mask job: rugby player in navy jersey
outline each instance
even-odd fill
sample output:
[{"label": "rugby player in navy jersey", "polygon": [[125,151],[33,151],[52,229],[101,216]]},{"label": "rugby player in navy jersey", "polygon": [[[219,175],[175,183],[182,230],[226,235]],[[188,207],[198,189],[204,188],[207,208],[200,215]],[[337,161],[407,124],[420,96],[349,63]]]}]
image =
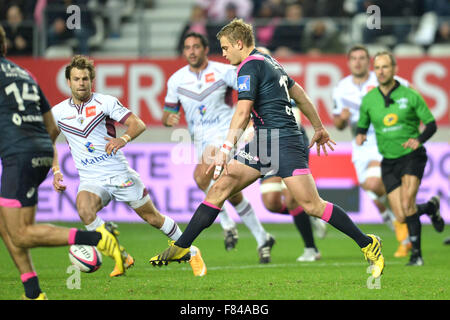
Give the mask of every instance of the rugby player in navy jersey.
[{"label": "rugby player in navy jersey", "polygon": [[47,300],[46,294],[41,291],[37,275],[33,266],[29,249],[42,246],[63,246],[78,244],[96,246],[104,254],[113,258],[117,261],[122,261],[119,244],[115,236],[105,227],[99,228],[95,231],[84,231],[45,224],[35,224],[35,216],[38,197],[38,187],[44,180],[52,165],[57,128],[51,112],[49,104],[33,77],[25,70],[6,58],[6,36],[4,30],[0,25],[0,113],[0,157],[2,161],[2,168],[0,198],[0,234],[19,272],[25,291],[22,299]]},{"label": "rugby player in navy jersey", "polygon": [[[384,258],[381,252],[381,241],[377,236],[370,234],[366,235],[355,225],[342,208],[320,198],[306,159],[307,148],[316,145],[318,156],[322,152],[327,155],[327,147],[333,150],[334,141],[330,139],[328,132],[323,126],[316,109],[300,85],[290,78],[279,64],[269,56],[260,53],[256,50],[252,26],[239,19],[234,19],[217,34],[225,58],[233,65],[237,66],[238,92],[238,102],[230,126],[226,140],[208,170],[214,170],[214,178],[218,179],[197,209],[181,237],[162,253],[151,258],[150,263],[157,265],[167,264],[172,261],[186,261],[189,257],[189,247],[202,231],[213,223],[226,199],[231,195],[243,189],[264,175],[275,173],[280,176],[295,199],[308,214],[322,219],[354,240],[361,249],[367,261],[372,265],[371,272],[374,278],[380,277],[384,268]],[[291,109],[290,101],[291,97],[312,124],[314,132],[309,146],[304,145],[298,137],[300,133]],[[253,139],[229,161],[230,152],[248,124],[252,115],[255,128],[255,134]]]}]

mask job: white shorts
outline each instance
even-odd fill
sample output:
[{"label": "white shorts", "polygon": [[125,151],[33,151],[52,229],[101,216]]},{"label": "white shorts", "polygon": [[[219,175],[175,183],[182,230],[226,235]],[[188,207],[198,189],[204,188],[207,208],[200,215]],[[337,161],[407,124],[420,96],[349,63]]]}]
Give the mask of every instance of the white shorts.
[{"label": "white shorts", "polygon": [[129,171],[101,180],[88,180],[80,181],[80,184],[78,188],[78,192],[83,191],[87,191],[98,195],[101,199],[103,207],[107,205],[113,198],[117,201],[124,202],[134,209],[140,207],[150,199],[145,186],[141,180],[139,174],[130,168]]},{"label": "white shorts", "polygon": [[381,179],[381,168],[379,168],[379,173],[374,171],[378,169],[367,170],[368,166],[372,161],[376,161],[380,162],[383,158],[381,154],[379,153],[376,145],[367,145],[358,146],[355,144],[353,144],[352,157],[352,161],[356,171],[359,184],[363,184],[365,180],[366,180],[368,176],[379,176]]}]

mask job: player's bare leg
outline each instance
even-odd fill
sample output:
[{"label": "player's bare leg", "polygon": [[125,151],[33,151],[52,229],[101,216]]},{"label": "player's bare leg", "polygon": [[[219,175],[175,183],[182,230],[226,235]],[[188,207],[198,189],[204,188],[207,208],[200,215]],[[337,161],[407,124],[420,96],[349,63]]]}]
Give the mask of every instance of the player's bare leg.
[{"label": "player's bare leg", "polygon": [[395,232],[397,240],[400,243],[394,255],[396,257],[406,257],[411,249],[411,245],[409,238],[408,229],[406,223],[402,223],[397,220],[389,205],[389,202],[387,198],[385,188],[381,178],[381,163],[378,161],[371,161],[366,170],[366,179],[360,186],[366,191],[368,196],[372,199],[379,212],[384,222]]},{"label": "player's bare leg", "polygon": [[336,205],[326,201],[321,198],[318,193],[317,188],[311,174],[302,174],[284,178],[283,180],[295,199],[304,209],[310,215],[320,218],[328,223],[354,240],[361,249],[365,257],[373,267],[371,271],[373,276],[376,278],[380,276],[384,268],[384,258],[381,252],[381,240],[377,237],[373,235],[366,235],[356,226],[343,209]]},{"label": "player's bare leg", "polygon": [[259,171],[242,164],[233,159],[228,165],[228,174],[223,173],[211,188],[202,204],[200,204],[182,235],[173,245],[160,254],[155,256],[150,259],[150,263],[155,264],[166,264],[172,261],[184,261],[189,253],[189,248],[194,241],[204,229],[208,228],[214,221],[219,213],[224,202],[232,195],[240,191],[258,179],[261,176]]},{"label": "player's bare leg", "polygon": [[[305,246],[303,254],[297,258],[297,261],[315,261],[321,258],[321,256],[315,244],[312,228],[313,223],[319,222],[323,227],[326,223],[321,220],[311,217],[305,213],[303,209],[295,200],[280,178],[281,177],[273,176],[263,180],[261,184],[261,188],[262,199],[265,206],[269,211],[282,214],[291,215],[293,218],[294,223],[302,238]],[[324,232],[323,228],[321,232]]]},{"label": "player's bare leg", "polygon": [[[200,163],[196,167],[194,171],[194,178],[199,188],[207,194],[210,188],[215,182],[212,178],[213,174],[212,172],[205,174],[216,152],[216,147],[212,146],[207,146],[202,156]],[[219,222],[224,232],[224,236],[225,248],[227,251],[235,248],[238,240],[238,233],[235,221],[230,217],[224,205],[219,214]]]},{"label": "player's bare leg", "polygon": [[21,280],[23,284],[25,292],[24,297],[31,299],[36,299],[41,295],[43,299],[46,295],[43,294],[41,289],[39,285],[39,281],[33,265],[32,260],[29,249],[18,247],[14,245],[6,229],[6,225],[3,219],[2,209],[0,212],[0,234],[12,259],[20,273]]}]

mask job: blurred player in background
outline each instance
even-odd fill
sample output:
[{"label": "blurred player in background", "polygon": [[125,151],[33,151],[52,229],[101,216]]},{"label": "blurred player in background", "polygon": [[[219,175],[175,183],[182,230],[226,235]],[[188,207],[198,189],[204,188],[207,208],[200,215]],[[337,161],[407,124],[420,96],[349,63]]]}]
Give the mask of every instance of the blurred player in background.
[{"label": "blurred player in background", "polygon": [[[175,241],[180,237],[181,231],[173,219],[160,213],[155,207],[149,196],[145,186],[142,182],[137,172],[131,169],[121,149],[145,130],[145,125],[140,118],[133,114],[114,97],[91,91],[95,74],[94,63],[83,56],[75,56],[65,70],[66,79],[72,93],[71,97],[63,101],[52,108],[52,112],[57,124],[57,136],[61,131],[66,138],[80,178],[76,201],[76,206],[81,219],[85,225],[87,230],[94,230],[104,225],[104,220],[96,214],[113,199],[126,203],[147,223],[160,230],[171,239]],[[203,276],[207,272],[199,249],[192,245],[190,262],[195,276]],[[55,190],[59,192],[66,190],[63,180],[63,176],[59,168],[58,157],[55,155],[52,169],[54,174],[53,185]],[[124,265],[116,265],[110,276],[115,277],[125,273],[125,268],[131,267],[134,263],[134,259],[123,249]],[[126,126],[126,132],[120,137],[116,137],[114,120]],[[118,236],[117,225],[107,222],[114,231]]]},{"label": "blurred player in background", "polygon": [[[194,172],[194,178],[199,188],[207,193],[213,184],[212,174],[205,175],[206,170],[223,142],[234,111],[232,106],[231,95],[233,89],[237,90],[236,73],[236,68],[230,65],[208,60],[209,45],[207,39],[199,33],[192,32],[184,35],[183,46],[183,55],[188,64],[173,74],[167,82],[167,93],[162,121],[164,125],[171,127],[179,123],[181,106],[183,108],[190,133],[193,139],[199,160]],[[265,231],[247,199],[243,195],[241,191],[229,197],[228,201],[233,205],[242,221],[252,233],[257,242],[257,247],[260,263],[266,263],[270,262],[271,249],[275,242],[274,237]],[[220,222],[225,234],[225,248],[229,250],[234,248],[238,239],[238,235],[235,223],[228,214],[224,206],[219,213]]]},{"label": "blurred player in background", "polygon": [[0,199],[0,234],[19,272],[25,291],[22,299],[46,300],[47,296],[41,290],[38,278],[33,265],[29,249],[34,247],[63,246],[78,244],[96,246],[102,253],[115,259],[118,264],[123,263],[118,241],[114,234],[102,226],[93,231],[84,231],[45,224],[35,224],[35,217],[38,198],[38,188],[45,179],[52,165],[57,129],[47,100],[36,81],[27,71],[5,58],[6,54],[6,36],[4,30],[0,25],[0,110],[2,115],[0,119],[0,155],[2,162],[2,169]]},{"label": "blurred player in background", "polygon": [[[375,133],[379,152],[384,156],[381,163],[382,179],[386,190],[390,205],[398,220],[407,224],[412,247],[409,266],[423,266],[421,247],[421,229],[420,214],[428,214],[436,231],[442,232],[445,225],[439,211],[440,201],[439,197],[432,197],[426,204],[416,205],[416,197],[427,161],[426,149],[423,145],[437,130],[436,121],[421,95],[415,90],[402,85],[395,77],[397,66],[395,58],[390,52],[380,52],[374,56],[374,69],[379,85],[376,89],[370,91],[362,100],[359,119],[357,125],[356,144],[360,146],[367,142],[367,133],[372,123]],[[426,128],[421,132],[419,130],[422,121]]]},{"label": "blurred player in background", "polygon": [[[323,125],[315,107],[302,88],[286,74],[282,66],[269,56],[260,53],[256,50],[252,26],[239,19],[234,19],[217,34],[225,58],[233,65],[238,66],[237,74],[238,84],[238,102],[225,141],[208,170],[214,169],[214,179],[218,179],[197,209],[180,239],[160,254],[151,258],[150,263],[158,265],[174,261],[186,260],[189,255],[189,247],[204,229],[209,227],[217,216],[224,201],[231,195],[241,190],[266,174],[272,173],[281,177],[297,202],[303,207],[306,213],[323,219],[354,240],[361,249],[367,261],[372,265],[371,272],[374,278],[380,277],[384,268],[384,258],[381,252],[381,240],[374,235],[365,235],[339,206],[321,199],[307,164],[306,147],[299,138],[300,133],[290,106],[291,97],[312,124],[315,132],[308,147],[316,145],[318,154],[322,151],[327,155],[327,147],[332,149],[333,142]],[[250,120],[251,113],[255,127],[255,135],[251,141],[229,161],[232,149],[242,135]]]},{"label": "blurred player in background", "polygon": [[[367,141],[362,145],[357,145],[354,138],[352,142],[352,161],[357,174],[359,184],[366,191],[367,195],[371,198],[378,209],[384,222],[395,231],[399,246],[394,255],[396,257],[406,257],[411,248],[411,244],[408,237],[407,227],[405,223],[399,223],[390,209],[385,190],[381,177],[381,164],[382,156],[378,151],[374,129],[370,125],[367,135]],[[337,85],[333,92],[334,107],[333,111],[334,117],[334,124],[340,131],[350,125],[353,138],[356,134],[356,125],[359,118],[359,111],[362,98],[371,90],[377,87],[378,83],[375,73],[370,70],[370,57],[367,48],[361,45],[351,47],[347,54],[348,64],[351,74],[342,79]],[[396,77],[405,86],[409,85],[406,80]]]},{"label": "blurred player in background", "polygon": [[[316,234],[320,238],[324,238],[326,234],[326,223],[322,220],[306,214],[303,209],[295,200],[280,177],[272,175],[267,175],[261,178],[261,182],[260,189],[264,206],[271,212],[289,215],[293,217],[294,223],[304,242],[305,248],[303,254],[296,259],[300,262],[312,262],[320,259],[321,255],[315,244],[312,226]],[[305,130],[301,124],[301,117],[299,109],[291,99],[292,110],[301,134],[301,138],[305,145],[309,145],[309,140]],[[266,47],[257,47],[258,51],[271,56],[271,52]],[[309,163],[309,149],[307,149],[307,160]]]}]

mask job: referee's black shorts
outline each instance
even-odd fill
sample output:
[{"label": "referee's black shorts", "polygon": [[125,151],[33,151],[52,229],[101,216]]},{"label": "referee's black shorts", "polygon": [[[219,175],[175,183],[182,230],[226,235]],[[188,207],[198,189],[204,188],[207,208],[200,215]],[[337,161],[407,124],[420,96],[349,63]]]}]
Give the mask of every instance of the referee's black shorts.
[{"label": "referee's black shorts", "polygon": [[382,179],[388,194],[401,185],[401,178],[405,175],[412,175],[418,177],[419,180],[421,180],[423,176],[428,157],[427,156],[425,147],[423,146],[406,155],[396,159],[389,159],[383,158],[381,163]]},{"label": "referee's black shorts", "polygon": [[38,198],[38,188],[45,179],[52,165],[53,157],[53,152],[36,152],[34,153],[23,153],[2,158],[2,169],[0,195],[0,205],[7,207],[27,207],[36,205]]}]

